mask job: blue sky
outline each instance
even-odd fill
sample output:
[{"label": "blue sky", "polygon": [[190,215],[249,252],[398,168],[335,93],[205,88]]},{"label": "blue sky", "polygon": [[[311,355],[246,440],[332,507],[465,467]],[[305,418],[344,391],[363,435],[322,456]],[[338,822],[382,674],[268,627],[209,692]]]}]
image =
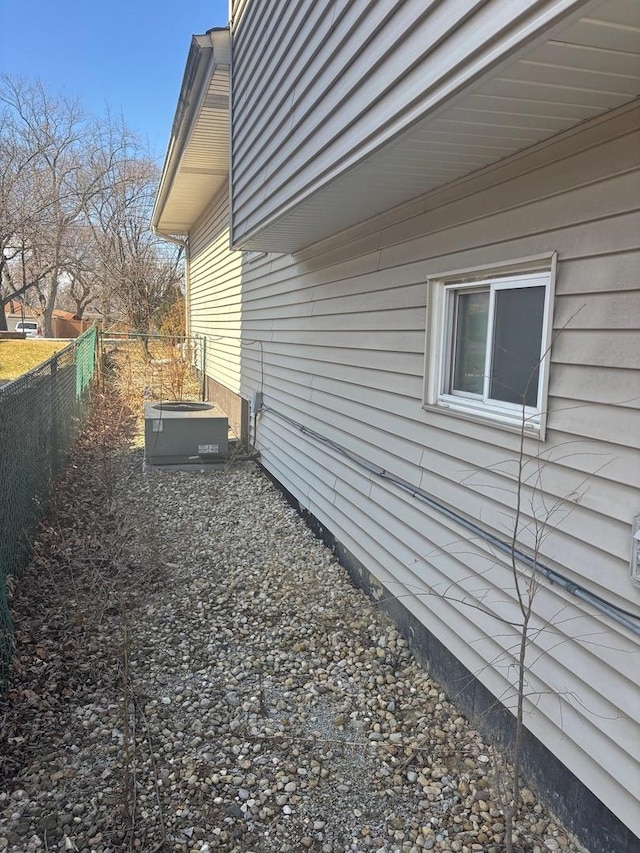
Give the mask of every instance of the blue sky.
[{"label": "blue sky", "polygon": [[228,23],[228,0],[154,0],[4,0],[0,0],[0,72],[17,76],[38,77],[52,92],[77,97],[89,112],[102,115],[107,104],[112,112],[122,114],[127,125],[147,140],[152,155],[162,161],[167,144],[192,35]]}]

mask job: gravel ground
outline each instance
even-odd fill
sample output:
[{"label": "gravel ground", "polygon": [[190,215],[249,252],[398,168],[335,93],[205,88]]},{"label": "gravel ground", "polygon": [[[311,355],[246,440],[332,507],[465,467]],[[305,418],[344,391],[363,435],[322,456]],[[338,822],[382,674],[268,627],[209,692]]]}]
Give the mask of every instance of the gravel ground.
[{"label": "gravel ground", "polygon": [[[242,851],[365,851],[417,853],[424,850],[498,853],[504,849],[504,824],[493,756],[488,746],[413,658],[392,624],[351,583],[331,553],[314,536],[255,464],[243,463],[205,474],[142,472],[138,450],[117,473],[114,493],[86,503],[86,515],[102,518],[107,534],[96,545],[90,532],[75,532],[76,544],[44,541],[21,589],[38,582],[46,594],[34,601],[26,590],[17,606],[18,642],[17,668],[4,714],[8,732],[4,787],[0,793],[0,850],[17,851]],[[516,849],[535,852],[582,850],[526,789],[517,826]],[[61,565],[60,554],[67,554],[67,572],[50,570],[53,554]],[[9,726],[14,708],[21,710],[22,728]]]}]

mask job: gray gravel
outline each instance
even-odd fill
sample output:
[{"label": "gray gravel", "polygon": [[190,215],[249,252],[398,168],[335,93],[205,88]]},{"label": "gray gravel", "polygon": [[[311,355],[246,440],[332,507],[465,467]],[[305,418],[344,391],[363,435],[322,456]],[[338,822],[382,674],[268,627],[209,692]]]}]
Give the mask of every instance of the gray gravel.
[{"label": "gray gravel", "polygon": [[[498,853],[504,849],[504,822],[493,753],[431,678],[417,665],[392,623],[351,585],[345,573],[256,466],[246,462],[214,473],[192,474],[135,471],[120,481],[115,500],[124,535],[133,528],[131,571],[138,579],[123,592],[105,592],[90,655],[112,661],[84,701],[70,700],[64,730],[52,733],[53,751],[31,757],[15,786],[0,793],[0,850],[19,851],[213,851],[364,851],[418,853],[424,850]],[[516,849],[535,852],[582,850],[526,789],[517,826]]]}]

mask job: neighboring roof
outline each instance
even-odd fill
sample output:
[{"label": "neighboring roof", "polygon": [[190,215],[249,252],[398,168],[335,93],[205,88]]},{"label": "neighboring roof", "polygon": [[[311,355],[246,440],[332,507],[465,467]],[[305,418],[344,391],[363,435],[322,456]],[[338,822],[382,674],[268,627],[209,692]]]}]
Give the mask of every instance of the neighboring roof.
[{"label": "neighboring roof", "polygon": [[200,216],[211,199],[228,179],[229,163],[229,92],[230,40],[228,28],[215,28],[202,35],[193,35],[165,160],[152,215],[152,226],[162,236],[185,236]]},{"label": "neighboring roof", "polygon": [[28,305],[24,305],[18,300],[12,300],[4,305],[4,311],[6,315],[14,317],[21,317],[24,315],[25,318],[36,318],[41,315],[39,312]]}]

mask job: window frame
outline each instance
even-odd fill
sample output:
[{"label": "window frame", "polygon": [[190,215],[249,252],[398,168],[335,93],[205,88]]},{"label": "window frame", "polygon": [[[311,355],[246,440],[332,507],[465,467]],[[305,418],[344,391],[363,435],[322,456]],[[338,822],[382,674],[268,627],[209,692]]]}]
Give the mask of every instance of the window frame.
[{"label": "window frame", "polygon": [[[453,271],[426,278],[428,284],[423,407],[426,411],[436,411],[471,420],[486,422],[501,428],[520,432],[524,426],[525,432],[544,440],[546,429],[552,321],[557,263],[557,253],[514,260],[510,263]],[[492,331],[497,290],[545,286],[537,399],[536,407],[524,406],[524,422],[522,405],[488,397],[491,375],[485,373],[482,397],[470,392],[448,390],[453,372],[455,345],[455,295],[460,292],[489,291],[488,329],[485,353],[485,366],[489,363],[494,336]]]}]

